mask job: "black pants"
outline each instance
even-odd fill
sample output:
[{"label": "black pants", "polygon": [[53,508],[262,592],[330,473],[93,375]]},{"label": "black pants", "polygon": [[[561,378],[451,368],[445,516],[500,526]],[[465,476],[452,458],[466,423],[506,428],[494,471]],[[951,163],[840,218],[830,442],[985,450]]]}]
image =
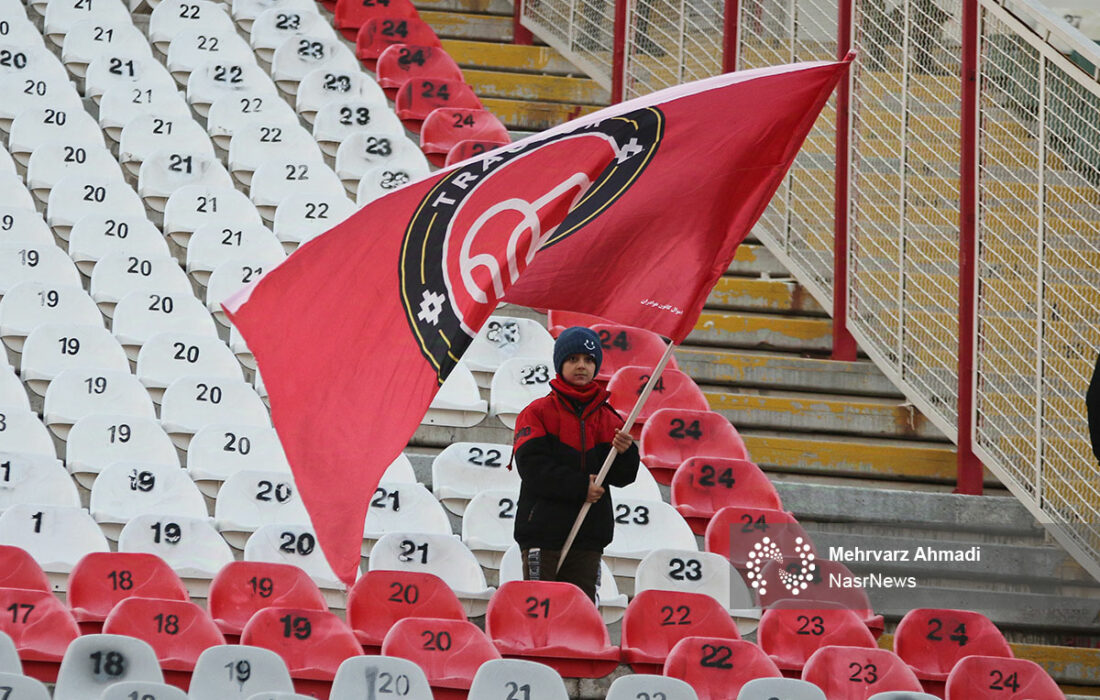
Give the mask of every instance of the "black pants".
[{"label": "black pants", "polygon": [[570,549],[560,569],[555,573],[561,550],[552,550],[540,548],[522,549],[523,574],[524,580],[562,581],[572,583],[580,588],[589,599],[596,603],[596,591],[599,585],[601,558],[602,552]]}]

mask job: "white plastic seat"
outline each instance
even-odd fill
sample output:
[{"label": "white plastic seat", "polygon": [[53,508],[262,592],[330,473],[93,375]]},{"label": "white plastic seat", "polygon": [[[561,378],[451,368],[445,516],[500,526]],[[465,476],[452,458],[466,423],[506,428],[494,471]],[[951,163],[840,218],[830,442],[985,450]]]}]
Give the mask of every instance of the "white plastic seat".
[{"label": "white plastic seat", "polygon": [[180,85],[185,85],[191,71],[211,60],[217,60],[233,62],[245,62],[254,60],[251,48],[248,43],[237,34],[235,28],[228,28],[220,25],[217,27],[188,27],[181,30],[172,37],[167,52],[167,65],[170,72]]},{"label": "white plastic seat", "polygon": [[27,188],[36,200],[43,203],[47,202],[50,191],[57,182],[69,175],[89,177],[115,174],[121,179],[122,172],[115,157],[97,139],[77,142],[58,142],[42,144],[35,149],[28,160],[27,173]]},{"label": "white plastic seat", "polygon": [[371,497],[364,527],[363,556],[369,556],[375,542],[389,532],[419,532],[446,535],[452,535],[452,528],[446,510],[424,485],[413,483],[392,482],[382,479]]},{"label": "white plastic seat", "polygon": [[105,145],[102,135],[94,118],[82,109],[79,103],[68,102],[57,106],[41,106],[33,105],[26,108],[12,119],[7,149],[18,164],[27,165],[31,153],[42,145],[52,143],[85,143],[92,142]]},{"label": "white plastic seat", "polygon": [[44,218],[32,207],[14,206],[6,204],[0,206],[0,239],[12,241],[21,240],[45,245],[54,243],[54,239],[51,231]]},{"label": "white plastic seat", "polygon": [[363,698],[377,697],[385,689],[397,690],[403,700],[432,700],[433,696],[431,688],[423,670],[415,662],[399,657],[373,655],[350,656],[341,663],[334,678],[329,700],[359,700]]},{"label": "white plastic seat", "polygon": [[639,464],[635,481],[624,487],[610,486],[613,502],[621,499],[650,500],[663,500],[663,496],[659,485],[647,467],[643,464]]},{"label": "white plastic seat", "polygon": [[396,163],[373,167],[361,176],[355,192],[357,205],[362,206],[428,174],[429,168],[418,163]]},{"label": "white plastic seat", "polygon": [[604,556],[615,575],[633,577],[638,563],[655,548],[698,549],[695,537],[687,523],[675,508],[662,501],[620,499],[615,505],[615,530],[614,539],[605,549]]},{"label": "white plastic seat", "polygon": [[717,600],[730,611],[753,608],[752,594],[727,559],[719,553],[703,552],[691,549],[662,548],[653,548],[638,564],[635,574],[635,593],[650,589],[679,591],[709,595]]},{"label": "white plastic seat", "polygon": [[333,35],[331,31],[316,30],[309,33],[288,37],[275,49],[271,63],[271,74],[280,90],[289,95],[296,95],[298,84],[310,71],[322,68],[335,72],[360,70],[360,65],[353,51]]},{"label": "white plastic seat", "polygon": [[482,491],[492,489],[519,489],[521,480],[516,469],[506,469],[512,458],[512,445],[491,443],[459,442],[448,446],[432,460],[432,485],[434,494],[446,508],[457,515],[463,515],[469,501]]},{"label": "white plastic seat", "polygon": [[[142,115],[153,115],[162,119],[181,123],[180,130],[172,140],[170,145],[185,150],[196,148],[202,150],[200,145],[190,146],[181,138],[186,135],[182,122],[190,120],[190,110],[182,95],[174,87],[158,84],[152,86],[127,84],[118,84],[106,90],[99,100],[99,125],[113,142],[119,142],[124,128],[132,121]],[[161,125],[163,131],[172,127]]]},{"label": "white plastic seat", "polygon": [[[12,131],[14,119],[26,110],[50,108],[67,112],[83,109],[81,98],[67,75],[27,76],[16,73],[0,74],[0,93],[6,97],[0,104],[0,129],[6,133]],[[22,160],[15,158],[17,162],[25,163],[25,156]],[[25,152],[29,156],[30,148]]]},{"label": "white plastic seat", "polygon": [[0,451],[15,452],[40,455],[56,458],[56,450],[49,432],[35,413],[19,405],[0,406]]},{"label": "white plastic seat", "polygon": [[[350,191],[355,192],[359,180],[369,171],[379,166],[388,165],[398,168],[407,167],[413,172],[422,174],[427,171],[428,165],[426,158],[415,143],[403,135],[399,122],[396,131],[381,131],[373,129],[358,129],[346,136],[335,151],[336,171]],[[329,107],[327,105],[318,115],[318,124],[320,124]],[[343,105],[337,101],[336,105]]]},{"label": "white plastic seat", "polygon": [[264,525],[273,524],[285,525],[292,524],[309,525],[310,519],[290,473],[276,471],[243,470],[231,475],[223,482],[215,503],[215,523],[221,533],[232,546],[243,550],[248,535]]},{"label": "white plastic seat", "polygon": [[123,527],[118,539],[118,552],[144,552],[157,555],[171,566],[181,578],[210,579],[226,564],[234,560],[232,550],[214,527],[209,518],[163,517],[156,515],[141,515],[132,519]]},{"label": "white plastic seat", "polygon": [[0,366],[0,404],[5,410],[18,409],[30,412],[30,405],[29,398],[13,368],[6,366],[6,362]]},{"label": "white plastic seat", "polygon": [[[600,571],[597,580],[596,602],[605,624],[612,624],[622,619],[628,604],[628,599],[626,595],[619,592],[614,576],[605,559],[601,559]],[[509,581],[523,580],[522,554],[518,544],[513,542],[503,554],[500,560],[499,575],[499,581],[501,585]]]},{"label": "white plastic seat", "polygon": [[[819,687],[810,682],[789,678],[759,678],[750,681],[742,686],[736,700],[772,700],[772,698],[781,698],[785,700],[826,700],[826,695]],[[902,692],[896,700],[917,700],[922,696]],[[881,697],[877,694],[872,696],[869,700],[889,700]],[[936,696],[924,696],[930,698]]]},{"label": "white plastic seat", "polygon": [[278,204],[274,213],[273,229],[276,236],[288,254],[304,243],[333,228],[357,211],[356,205],[342,193],[304,193],[292,195]]},{"label": "white plastic seat", "polygon": [[274,8],[269,0],[245,0],[251,5],[263,3],[269,7],[250,20],[250,42],[258,58],[265,63],[270,65],[273,59],[274,51],[285,41],[292,36],[325,34],[326,29],[331,32],[331,24],[317,12],[316,6],[303,0],[293,0],[289,2],[282,2]]},{"label": "white plastic seat", "polygon": [[426,425],[440,425],[467,428],[479,424],[487,414],[487,402],[481,398],[475,379],[469,369],[463,362],[458,362],[433,399],[427,412],[420,423]]},{"label": "white plastic seat", "polygon": [[495,589],[487,586],[482,569],[476,557],[456,536],[413,532],[392,532],[386,534],[375,543],[369,561],[369,570],[399,570],[431,573],[443,579],[455,592],[463,604],[468,616],[473,617],[484,614],[488,600]]},{"label": "white plastic seat", "polygon": [[0,514],[0,544],[17,546],[27,551],[47,573],[69,573],[76,562],[88,553],[109,551],[108,542],[88,512],[81,508],[21,503],[13,505]]},{"label": "white plastic seat", "polygon": [[25,339],[35,328],[44,323],[57,323],[91,325],[102,325],[102,317],[93,301],[79,285],[56,285],[35,281],[24,281],[10,289],[0,301],[0,334],[5,344],[15,352],[21,353]]},{"label": "white plastic seat", "polygon": [[21,377],[30,390],[39,396],[45,396],[50,382],[67,369],[129,373],[129,363],[120,344],[106,329],[99,325],[60,323],[48,323],[37,326],[27,337],[24,346],[21,365]]},{"label": "white plastic seat", "polygon": [[29,45],[42,44],[44,40],[34,23],[29,20],[21,3],[14,0],[8,0],[4,7],[0,11],[0,41],[14,44]]},{"label": "white plastic seat", "polygon": [[54,692],[54,700],[93,700],[100,697],[104,690],[116,683],[130,681],[163,682],[163,674],[155,652],[148,642],[131,636],[108,634],[89,634],[77,638],[67,648],[60,667]]},{"label": "white plastic seat", "polygon": [[0,64],[0,76],[17,76],[22,80],[46,81],[50,82],[68,79],[64,67],[54,54],[41,42],[36,39],[33,34],[21,39],[14,39],[10,37],[0,43],[0,51],[10,54],[11,58]]},{"label": "white plastic seat", "polygon": [[89,511],[109,539],[116,540],[124,524],[138,515],[154,514],[163,517],[181,516],[195,518],[207,517],[205,500],[185,471],[177,466],[151,465],[119,462],[107,466],[97,477],[91,490]]},{"label": "white plastic seat", "polygon": [[77,22],[92,19],[107,22],[129,21],[129,11],[119,0],[47,0],[44,18],[44,37],[58,48],[63,45],[65,37]]},{"label": "white plastic seat", "polygon": [[462,518],[462,540],[475,555],[483,566],[490,569],[500,569],[500,560],[504,553],[514,542],[514,523],[519,493],[518,489],[493,489],[480,492],[468,503]]},{"label": "white plastic seat", "polygon": [[142,345],[137,357],[136,375],[149,392],[155,403],[159,403],[167,386],[177,379],[188,375],[197,374],[210,377],[219,376],[237,380],[243,379],[240,366],[227,345],[215,334],[203,333],[197,334],[174,328],[149,336]]},{"label": "white plastic seat", "polygon": [[636,700],[643,697],[658,698],[665,700],[699,700],[695,690],[685,681],[667,676],[644,674],[628,674],[615,679],[612,683],[607,693],[607,700]]},{"label": "white plastic seat", "polygon": [[212,32],[218,32],[226,30],[233,30],[233,23],[224,4],[208,0],[164,0],[155,7],[150,14],[148,27],[149,43],[162,55],[167,55],[171,40],[182,31],[201,29]]},{"label": "white plastic seat", "polygon": [[205,286],[213,270],[223,263],[236,258],[272,264],[282,260],[285,256],[281,245],[270,230],[265,226],[255,223],[239,225],[220,223],[208,223],[194,231],[187,244],[186,270],[199,284]]},{"label": "white plastic seat", "polygon": [[254,357],[248,347],[243,337],[234,325],[230,325],[230,336],[229,345],[235,356],[242,366],[250,370],[256,370],[257,366]]},{"label": "white plastic seat", "polygon": [[234,19],[244,32],[251,32],[255,19],[267,11],[272,9],[285,12],[304,12],[319,15],[315,4],[307,0],[234,0],[231,4],[231,13]]},{"label": "white plastic seat", "polygon": [[200,116],[207,116],[212,102],[229,94],[237,99],[271,97],[277,97],[277,91],[270,77],[253,62],[220,62],[215,60],[193,69],[187,81],[187,100]]},{"label": "white plastic seat", "polygon": [[18,171],[14,160],[5,147],[0,144],[0,173],[15,175],[18,175]]},{"label": "white plastic seat", "polygon": [[191,436],[209,424],[233,422],[268,427],[270,423],[266,407],[250,385],[240,380],[232,380],[222,377],[210,377],[189,375],[178,379],[166,388],[161,403],[161,423],[178,448],[187,449]]},{"label": "white plastic seat", "polygon": [[188,693],[189,700],[244,700],[259,692],[293,692],[293,683],[285,663],[274,651],[260,647],[245,645],[217,645],[206,649],[198,656]]},{"label": "white plastic seat", "polygon": [[212,498],[216,496],[223,482],[238,472],[247,471],[259,471],[276,472],[289,476],[291,471],[277,434],[273,428],[231,423],[207,425],[196,433],[192,439],[187,453],[187,471],[203,493]]},{"label": "white plastic seat", "polygon": [[105,316],[112,317],[115,306],[124,296],[134,291],[144,291],[156,293],[191,294],[191,286],[184,271],[171,256],[141,257],[116,250],[103,256],[94,266],[90,282],[90,293]]},{"label": "white plastic seat", "polygon": [[[227,299],[241,289],[244,285],[259,279],[284,260],[286,256],[280,247],[278,253],[267,251],[262,255],[251,258],[232,258],[221,263],[210,274],[207,280],[206,297],[206,307],[221,325],[228,327],[230,323],[221,305]],[[261,396],[266,397],[266,393],[261,392]],[[261,390],[258,382],[257,391]]]},{"label": "white plastic seat", "polygon": [[[419,149],[409,140],[407,145],[397,139],[403,128],[400,121],[384,100],[359,97],[343,97],[329,101],[318,109],[313,124],[313,135],[325,155],[335,156],[341,144],[355,133],[361,131],[369,131],[378,138],[381,134],[393,139],[392,149],[399,149],[398,143],[411,146],[419,155]],[[386,156],[365,153],[364,163],[379,165]],[[346,167],[350,166],[352,159],[345,155]],[[363,148],[356,148],[353,152],[358,155]],[[364,166],[363,170],[370,169]]]},{"label": "white plastic seat", "polygon": [[232,136],[239,130],[252,123],[261,123],[267,125],[280,125],[299,126],[297,117],[290,105],[276,94],[268,92],[255,92],[238,94],[228,93],[217,97],[209,106],[207,117],[207,130],[216,145],[225,152],[229,149]]},{"label": "white plastic seat", "polygon": [[83,417],[97,413],[112,413],[141,417],[155,418],[154,407],[147,393],[136,377],[128,372],[81,368],[65,369],[52,380],[45,394],[43,408],[45,425],[61,439],[65,441],[72,426]]},{"label": "white plastic seat", "polygon": [[295,565],[306,572],[320,588],[342,590],[346,588],[333,571],[317,542],[315,530],[307,522],[271,523],[259,526],[248,537],[243,547],[245,561],[252,561]]},{"label": "white plastic seat", "polygon": [[188,694],[177,687],[168,684],[149,681],[127,681],[110,685],[100,696],[100,700],[188,700]]},{"label": "white plastic seat", "polygon": [[169,249],[160,231],[147,217],[132,214],[114,215],[107,213],[95,213],[83,217],[74,224],[69,233],[68,253],[82,274],[90,278],[96,262],[110,253],[119,252],[125,255],[144,259],[169,256]]},{"label": "white plastic seat", "polygon": [[24,209],[29,208],[34,208],[35,204],[35,200],[30,190],[24,186],[22,179],[18,175],[11,173],[0,173],[0,186],[6,194],[5,200],[8,206]]},{"label": "white plastic seat", "polygon": [[161,293],[136,290],[120,300],[115,308],[112,323],[112,331],[131,360],[136,362],[142,345],[158,333],[175,332],[208,336],[217,340],[217,328],[203,304],[191,294],[175,293]]},{"label": "white plastic seat", "polygon": [[73,478],[83,487],[90,490],[97,476],[108,466],[117,462],[139,463],[143,465],[162,466],[179,469],[179,459],[172,443],[155,418],[107,413],[98,413],[86,416],[75,422],[70,430],[66,445],[66,465]]},{"label": "white plastic seat", "polygon": [[194,151],[184,151],[180,149],[171,149],[163,151],[159,151],[143,161],[139,169],[138,182],[138,192],[148,207],[155,211],[163,212],[169,197],[175,190],[188,185],[207,185],[213,187],[232,186],[232,179],[220,161],[216,157],[204,153],[205,149]]},{"label": "white plastic seat", "polygon": [[96,57],[88,64],[84,81],[84,96],[99,104],[101,97],[111,88],[120,85],[141,90],[162,88],[169,91],[176,89],[176,84],[170,73],[144,49],[137,47],[124,47],[120,50],[112,51]]},{"label": "white plastic seat", "polygon": [[300,125],[294,124],[254,122],[236,130],[230,141],[228,156],[229,169],[234,178],[247,187],[251,182],[252,173],[265,162],[274,159],[321,159],[321,152],[311,134]]},{"label": "white plastic seat", "polygon": [[493,373],[507,360],[517,357],[535,357],[549,360],[552,368],[554,339],[542,324],[532,319],[493,315],[489,318],[468,347],[463,359],[473,372]]},{"label": "white plastic seat", "polygon": [[80,498],[75,484],[62,464],[57,459],[34,453],[0,452],[0,461],[4,466],[0,480],[0,511],[18,503],[37,503],[45,505],[71,507],[80,507]]},{"label": "white plastic seat", "polygon": [[160,151],[175,147],[191,152],[198,152],[208,156],[214,155],[210,140],[201,126],[191,118],[189,113],[177,113],[170,107],[167,111],[138,114],[131,118],[122,128],[119,134],[119,162],[130,175],[137,176],[144,161]]},{"label": "white plastic seat", "polygon": [[206,225],[215,224],[228,227],[262,225],[262,220],[251,201],[243,193],[231,186],[190,185],[177,189],[167,201],[164,213],[164,234],[180,246],[186,248],[194,231]]},{"label": "white plastic seat", "polygon": [[46,211],[47,222],[58,237],[67,240],[72,226],[81,219],[91,214],[145,215],[145,208],[137,194],[121,177],[117,175],[69,175],[58,181],[50,191]]},{"label": "white plastic seat", "polygon": [[266,162],[254,172],[250,189],[249,196],[263,219],[268,222],[273,221],[276,206],[283,200],[295,194],[311,192],[325,192],[340,191],[342,186],[338,177],[320,158],[282,158]]},{"label": "white plastic seat", "polygon": [[516,357],[505,361],[492,376],[490,392],[490,415],[495,415],[508,429],[514,429],[517,416],[534,400],[550,393],[549,381],[555,374],[552,361],[544,358],[534,358]]},{"label": "white plastic seat", "polygon": [[144,35],[132,22],[128,13],[125,17],[113,18],[101,17],[82,19],[74,23],[64,35],[61,54],[62,62],[78,78],[84,77],[89,63],[101,54],[113,52],[124,46],[136,47],[149,45]]},{"label": "white plastic seat", "polygon": [[517,692],[526,697],[528,693],[539,700],[568,700],[569,696],[561,675],[554,669],[544,664],[522,659],[502,658],[486,661],[480,666],[474,676],[470,689],[470,696],[476,698],[504,698]]},{"label": "white plastic seat", "polygon": [[294,108],[311,125],[315,120],[317,112],[326,104],[335,100],[349,100],[360,99],[379,104],[386,104],[384,92],[371,76],[359,69],[335,70],[327,67],[310,71],[300,80]]},{"label": "white plastic seat", "polygon": [[50,692],[42,682],[30,677],[14,672],[2,672],[0,676],[0,689],[7,689],[11,694],[12,700],[50,700]]}]

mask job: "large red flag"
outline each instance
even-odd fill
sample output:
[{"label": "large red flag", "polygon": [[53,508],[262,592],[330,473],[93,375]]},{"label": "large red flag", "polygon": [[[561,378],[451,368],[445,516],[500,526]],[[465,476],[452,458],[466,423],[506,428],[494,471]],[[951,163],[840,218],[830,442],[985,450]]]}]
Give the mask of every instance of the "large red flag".
[{"label": "large red flag", "polygon": [[690,332],[708,294],[771,199],[832,90],[851,59],[837,63],[808,63],[729,74],[669,89],[611,107],[438,172],[372,202],[332,230],[306,244],[257,283],[225,302],[226,311],[254,354],[268,390],[273,419],[323,551],[336,573],[350,585],[358,573],[363,525],[370,497],[385,469],[407,445],[438,388],[499,302],[584,312],[655,331],[679,342]]}]

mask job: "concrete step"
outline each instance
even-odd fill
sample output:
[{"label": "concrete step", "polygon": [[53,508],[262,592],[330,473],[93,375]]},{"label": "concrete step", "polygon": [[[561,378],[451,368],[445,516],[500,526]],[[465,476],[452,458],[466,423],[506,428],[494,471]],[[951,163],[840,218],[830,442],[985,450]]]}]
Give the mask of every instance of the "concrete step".
[{"label": "concrete step", "polygon": [[426,10],[419,13],[421,18],[430,25],[440,38],[450,38],[511,43],[513,36],[513,18],[490,14]]},{"label": "concrete step", "polygon": [[789,353],[680,347],[674,353],[680,369],[686,372],[699,384],[772,389],[886,397],[901,399],[902,395],[871,361],[844,362],[825,359],[800,357]]},{"label": "concrete step", "polygon": [[582,72],[554,49],[546,46],[525,46],[484,41],[477,41],[457,39],[443,39],[442,43],[445,50],[464,69],[490,69],[523,73],[535,73],[545,75],[561,75],[584,76]]},{"label": "concrete step", "polygon": [[560,76],[545,76],[492,70],[470,69],[463,69],[465,79],[479,97],[518,99],[548,102],[606,106],[609,101],[609,93],[591,79]]},{"label": "concrete step", "polygon": [[456,12],[490,14],[511,17],[513,13],[513,3],[509,0],[415,0],[413,4],[423,16],[424,11]]},{"label": "concrete step", "polygon": [[738,247],[734,259],[728,269],[728,274],[739,275],[750,275],[754,276],[767,275],[773,277],[788,277],[790,273],[786,269],[765,246],[757,242],[744,242]]},{"label": "concrete step", "polygon": [[722,276],[711,291],[706,302],[707,308],[726,310],[748,310],[772,313],[786,313],[803,316],[827,316],[826,311],[820,305],[800,284],[789,279],[751,279],[735,276]]},{"label": "concrete step", "polygon": [[832,350],[831,320],[824,319],[763,314],[731,313],[705,309],[697,321],[694,329],[685,340],[686,344],[714,347],[769,349],[791,352],[825,354]]},{"label": "concrete step", "polygon": [[507,128],[526,131],[541,131],[583,115],[597,111],[601,107],[594,105],[578,105],[507,98],[484,98],[480,100],[484,107],[497,116]]}]

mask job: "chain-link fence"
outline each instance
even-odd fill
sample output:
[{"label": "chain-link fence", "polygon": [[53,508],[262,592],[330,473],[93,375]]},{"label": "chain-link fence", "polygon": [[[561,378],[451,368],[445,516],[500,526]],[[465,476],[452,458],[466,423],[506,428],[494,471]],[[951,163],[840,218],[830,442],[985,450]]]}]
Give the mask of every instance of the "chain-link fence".
[{"label": "chain-link fence", "polygon": [[606,89],[611,89],[614,39],[614,18],[615,0],[522,0],[521,24],[556,49]]}]

